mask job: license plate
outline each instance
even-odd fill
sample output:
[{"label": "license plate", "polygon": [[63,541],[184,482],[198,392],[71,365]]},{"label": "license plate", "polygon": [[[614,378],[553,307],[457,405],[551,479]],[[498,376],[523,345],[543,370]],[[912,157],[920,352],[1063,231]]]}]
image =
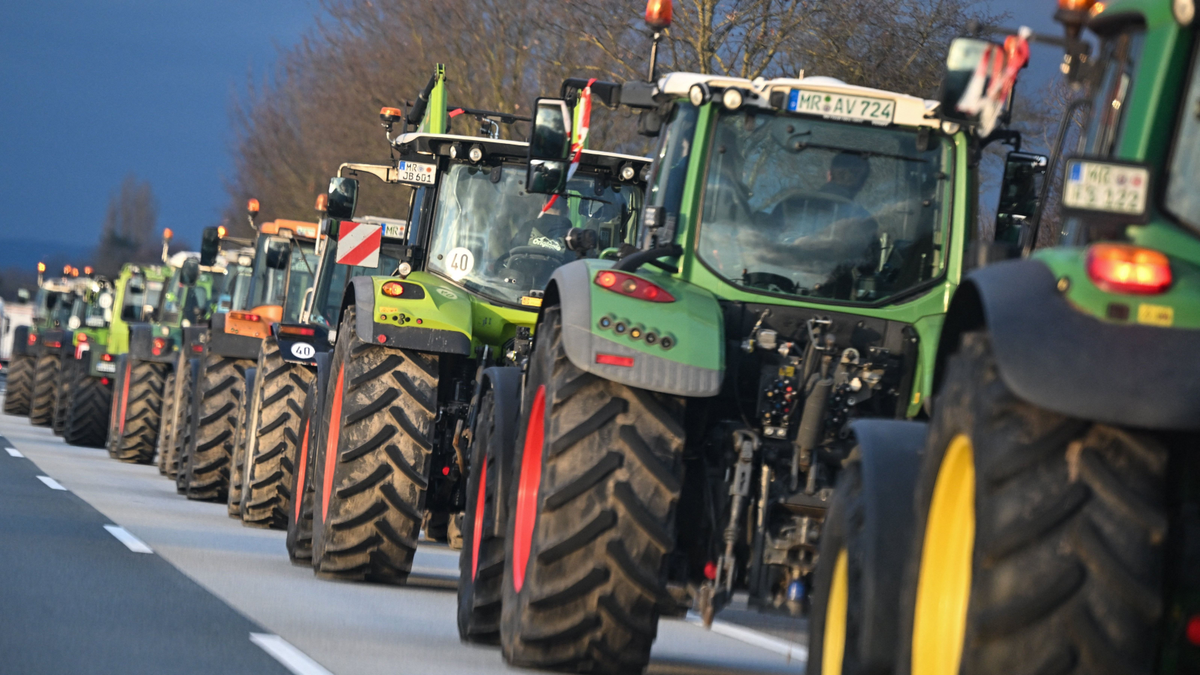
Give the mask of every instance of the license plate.
[{"label": "license plate", "polygon": [[432,164],[404,161],[398,161],[398,180],[401,182],[413,183],[425,185],[433,185],[436,180],[436,165]]},{"label": "license plate", "polygon": [[894,118],[895,104],[893,100],[801,89],[791,89],[787,103],[787,110],[804,114],[818,115],[827,118],[869,122],[879,125],[891,124]]},{"label": "license plate", "polygon": [[96,364],[96,369],[98,372],[111,373],[116,373],[116,364],[111,362],[100,362]]},{"label": "license plate", "polygon": [[405,231],[406,227],[404,224],[384,223],[383,237],[389,238],[400,239],[405,238]]},{"label": "license plate", "polygon": [[1146,167],[1082,160],[1068,160],[1063,195],[1063,206],[1072,209],[1107,212],[1125,215],[1140,215],[1145,212],[1149,186],[1149,171]]}]

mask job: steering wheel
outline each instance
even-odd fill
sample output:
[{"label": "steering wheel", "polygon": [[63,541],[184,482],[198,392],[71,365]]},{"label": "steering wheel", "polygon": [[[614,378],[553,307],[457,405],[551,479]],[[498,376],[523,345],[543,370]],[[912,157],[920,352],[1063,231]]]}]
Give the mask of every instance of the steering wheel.
[{"label": "steering wheel", "polygon": [[743,283],[748,287],[756,288],[773,292],[797,295],[795,282],[788,278],[778,274],[767,272],[754,272],[743,275]]},{"label": "steering wheel", "polygon": [[514,259],[520,260],[543,261],[554,262],[558,264],[564,264],[574,259],[574,253],[565,249],[561,251],[541,246],[526,245],[514,247],[496,259],[495,264],[511,268]]}]

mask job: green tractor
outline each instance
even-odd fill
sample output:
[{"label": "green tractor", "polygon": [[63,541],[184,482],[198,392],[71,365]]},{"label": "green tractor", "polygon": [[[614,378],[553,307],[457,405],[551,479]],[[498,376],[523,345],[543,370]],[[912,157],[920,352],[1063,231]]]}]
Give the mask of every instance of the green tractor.
[{"label": "green tractor", "polygon": [[[1019,148],[1020,135],[1003,128],[981,140],[962,124],[944,123],[936,102],[819,77],[754,80],[675,72],[658,81],[592,87],[594,97],[640,110],[639,131],[658,138],[641,218],[640,249],[613,261],[588,259],[559,267],[546,287],[522,390],[496,394],[492,421],[480,415],[473,436],[471,479],[460,590],[459,633],[466,640],[500,640],[505,658],[514,665],[608,672],[638,671],[647,664],[660,613],[695,608],[706,623],[741,590],[758,609],[800,615],[807,609],[834,483],[855,446],[852,422],[920,417],[934,384],[933,369],[946,311],[967,267],[986,257],[1013,254],[1037,199],[1007,204],[996,241],[983,241],[975,228],[981,148],[998,139]],[[537,100],[528,183],[531,189],[557,193],[569,166],[570,98],[588,83],[573,79],[564,85],[564,100]],[[1035,195],[1045,157],[1013,152],[1003,193]]]},{"label": "green tractor", "polygon": [[33,316],[31,325],[18,327],[14,332],[13,346],[7,378],[7,390],[4,406],[4,413],[31,417],[35,425],[48,426],[53,414],[54,379],[62,352],[63,331],[67,329],[74,306],[74,288],[69,265],[64,269],[64,278],[44,280],[45,264],[38,262],[38,289],[33,302]]},{"label": "green tractor", "polygon": [[[107,377],[94,379],[85,372],[90,364],[83,361],[93,345],[102,347],[107,340],[115,291],[112,282],[102,277],[95,277],[82,284],[81,293],[76,295],[74,308],[68,325],[72,330],[69,339],[64,335],[64,347],[56,383],[55,404],[52,427],[55,433],[73,444],[103,447],[111,398],[111,383]],[[86,431],[81,435],[76,428],[68,439],[67,432],[73,407],[73,398],[82,405],[82,418],[76,421],[75,427],[82,425]],[[90,277],[91,269],[85,268]]]},{"label": "green tractor", "polygon": [[[408,114],[385,108],[381,114],[397,158],[383,178],[415,187],[405,253],[390,276],[352,277],[339,306],[336,341],[327,371],[327,387],[314,420],[325,421],[311,436],[301,508],[312,498],[312,564],[318,575],[401,583],[408,577],[423,521],[427,537],[456,539],[454,528],[466,503],[467,437],[493,368],[515,364],[525,356],[543,285],[557,267],[581,257],[613,254],[633,237],[633,215],[641,205],[643,158],[585,150],[578,172],[566,186],[568,195],[539,219],[546,200],[525,190],[527,143],[497,139],[498,126],[526,120],[504,113],[457,108],[481,123],[481,136],[450,135],[441,66]],[[403,121],[403,133],[391,138],[391,125]],[[349,235],[343,222],[340,242]]]},{"label": "green tractor", "polygon": [[916,675],[1055,672],[1200,673],[1200,452],[1200,374],[1194,361],[1200,348],[1200,205],[1195,184],[1200,172],[1200,57],[1193,0],[1062,1],[1056,17],[1066,28],[1064,71],[1073,87],[1051,158],[1052,176],[1061,171],[1061,227],[1055,227],[1056,245],[1034,251],[1027,259],[994,264],[968,276],[949,307],[934,361],[931,420],[905,429],[888,422],[859,435],[860,457],[834,497],[836,534],[825,539],[814,611],[809,673],[896,672]]}]

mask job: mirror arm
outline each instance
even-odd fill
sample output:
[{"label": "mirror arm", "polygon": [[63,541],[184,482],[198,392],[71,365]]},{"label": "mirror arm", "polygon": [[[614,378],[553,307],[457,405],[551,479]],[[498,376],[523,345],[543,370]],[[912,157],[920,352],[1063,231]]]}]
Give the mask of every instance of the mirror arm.
[{"label": "mirror arm", "polygon": [[683,248],[678,244],[671,244],[655,247],[634,253],[620,260],[614,265],[613,269],[618,271],[633,272],[644,264],[649,264],[673,273],[679,272],[675,266],[656,260],[660,257],[680,257],[683,253]]},{"label": "mirror arm", "polygon": [[1076,114],[1080,108],[1091,105],[1090,99],[1082,98],[1071,102],[1067,107],[1060,122],[1050,156],[1037,208],[1032,217],[1031,233],[1028,241],[1023,243],[1022,250],[1022,257],[1028,257],[1037,243],[1040,233],[1042,215],[1057,173],[1059,163],[1062,156],[1062,147]]}]

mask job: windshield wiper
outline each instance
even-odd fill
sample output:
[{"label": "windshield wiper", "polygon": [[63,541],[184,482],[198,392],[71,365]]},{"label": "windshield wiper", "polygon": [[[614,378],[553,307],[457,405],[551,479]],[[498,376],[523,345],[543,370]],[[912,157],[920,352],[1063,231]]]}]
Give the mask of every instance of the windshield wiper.
[{"label": "windshield wiper", "polygon": [[789,145],[789,148],[797,152],[809,148],[828,150],[844,153],[852,154],[864,157],[883,157],[913,162],[929,163],[930,160],[918,157],[913,157],[883,152],[851,149],[837,146],[806,142],[802,141]]}]

